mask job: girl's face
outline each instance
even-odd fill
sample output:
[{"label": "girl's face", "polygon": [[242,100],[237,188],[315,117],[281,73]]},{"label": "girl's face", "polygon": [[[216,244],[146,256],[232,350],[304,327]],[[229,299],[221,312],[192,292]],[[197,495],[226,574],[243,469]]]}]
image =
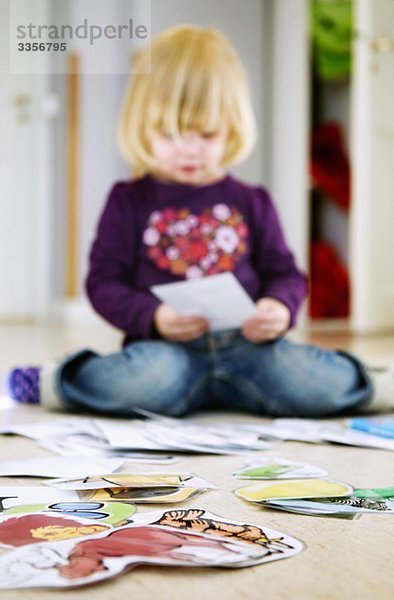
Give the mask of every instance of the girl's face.
[{"label": "girl's face", "polygon": [[202,185],[212,183],[222,178],[224,173],[221,163],[226,147],[227,134],[224,128],[217,131],[202,133],[192,130],[185,130],[176,139],[161,132],[154,134],[151,139],[151,152],[159,166],[155,173],[159,178],[176,183],[194,185]]}]

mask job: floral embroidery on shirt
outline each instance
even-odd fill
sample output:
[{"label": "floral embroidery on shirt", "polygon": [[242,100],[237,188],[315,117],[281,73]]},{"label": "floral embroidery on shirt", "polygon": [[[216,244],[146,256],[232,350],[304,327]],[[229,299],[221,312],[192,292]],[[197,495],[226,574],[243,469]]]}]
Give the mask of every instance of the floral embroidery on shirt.
[{"label": "floral embroidery on shirt", "polygon": [[148,247],[148,255],[160,269],[167,270],[176,275],[182,275],[189,279],[194,279],[226,271],[232,271],[240,258],[246,251],[247,247],[246,241],[248,234],[248,229],[241,214],[235,209],[229,207],[225,204],[216,204],[212,208],[204,210],[200,215],[195,215],[186,208],[178,210],[167,208],[161,211],[154,211],[149,217],[147,226],[143,233],[143,241]]}]

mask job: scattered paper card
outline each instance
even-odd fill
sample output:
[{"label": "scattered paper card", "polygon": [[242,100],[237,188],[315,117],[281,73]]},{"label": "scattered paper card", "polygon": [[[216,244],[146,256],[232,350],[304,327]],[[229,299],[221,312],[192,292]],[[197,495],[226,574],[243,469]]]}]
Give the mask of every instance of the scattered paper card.
[{"label": "scattered paper card", "polygon": [[90,535],[108,530],[110,526],[103,523],[99,523],[73,515],[74,516],[65,516],[61,514],[49,514],[41,513],[25,514],[9,516],[0,515],[0,545],[10,547],[17,547],[39,542],[61,540]]},{"label": "scattered paper card", "polygon": [[375,416],[373,417],[361,417],[349,419],[348,423],[351,429],[359,430],[372,435],[393,439],[394,437],[394,416]]},{"label": "scattered paper card", "polygon": [[306,463],[298,462],[281,458],[270,458],[268,457],[259,461],[247,465],[246,468],[233,474],[236,477],[240,479],[293,479],[316,478],[327,476],[328,472],[324,469]]},{"label": "scattered paper card", "polygon": [[0,589],[40,587],[53,588],[67,588],[78,587],[111,578],[140,564],[153,565],[192,567],[201,566],[227,566],[238,567],[247,560],[258,555],[258,550],[238,542],[232,542],[202,534],[198,534],[150,525],[129,525],[124,527],[115,529],[108,534],[77,540],[71,540],[26,546],[13,551],[0,558]]},{"label": "scattered paper card", "polygon": [[280,419],[275,419],[273,425],[273,432],[277,431],[281,438],[295,440],[313,442],[328,442],[361,447],[379,448],[389,450],[394,450],[394,440],[384,438],[359,431],[353,430],[334,422],[326,420],[302,419],[292,419],[282,418]]},{"label": "scattered paper card", "polygon": [[201,566],[241,568],[291,557],[302,551],[303,545],[300,541],[278,531],[262,528],[255,525],[224,519],[200,509],[188,509],[188,511],[175,511],[142,514],[142,519],[153,523],[135,523],[81,539],[71,539],[63,541],[31,544],[12,551],[0,558],[0,589],[48,587],[53,588],[70,588],[85,585],[113,577],[140,564],[191,567]]},{"label": "scattered paper card", "polygon": [[265,506],[290,512],[316,516],[328,516],[346,518],[352,518],[360,515],[364,513],[387,514],[394,515],[394,487],[389,488],[357,489],[350,495],[345,497],[332,497],[316,499],[302,500],[270,500],[265,502]]},{"label": "scattered paper card", "polygon": [[227,424],[201,425],[187,419],[165,418],[153,415],[145,421],[134,420],[124,423],[116,422],[105,419],[96,419],[95,423],[110,444],[114,448],[122,448],[159,451],[168,451],[219,454],[237,454],[250,451],[271,448],[272,444],[260,440],[258,434],[241,430],[234,425]]},{"label": "scattered paper card", "polygon": [[232,273],[228,272],[192,280],[183,281],[167,284],[152,286],[151,291],[160,299],[182,315],[190,315],[203,316],[209,321],[211,330],[215,331],[238,328],[249,318],[255,314],[256,308],[253,301]]},{"label": "scattered paper card", "polygon": [[213,484],[190,473],[173,474],[169,473],[113,473],[113,474],[89,476],[84,478],[64,479],[48,480],[46,484],[60,489],[71,490],[89,490],[109,488],[115,489],[116,487],[125,488],[150,488],[171,487],[175,488],[180,487],[194,487],[198,486],[208,488],[216,487]]},{"label": "scattered paper card", "polygon": [[253,560],[244,566],[279,560],[298,553],[303,549],[303,545],[300,541],[281,532],[256,525],[223,517],[201,508],[188,508],[162,511],[152,511],[141,513],[136,513],[133,518],[133,522],[140,524],[152,524],[199,533],[203,533],[236,541],[241,541],[255,545],[262,551],[264,558],[260,556],[257,561]]},{"label": "scattered paper card", "polygon": [[95,458],[89,459],[85,458],[81,458],[77,461],[70,461],[69,458],[61,457],[46,457],[44,458],[39,458],[9,461],[0,463],[0,476],[21,476],[44,477],[52,477],[56,478],[63,477],[86,477],[86,475],[93,475],[102,473],[115,471],[121,467],[125,459],[115,458]]},{"label": "scattered paper card", "polygon": [[388,486],[390,487],[378,488],[362,488],[354,490],[353,495],[360,498],[374,498],[378,500],[381,499],[394,499],[394,486]]},{"label": "scattered paper card", "polygon": [[78,494],[74,491],[64,491],[42,486],[2,486],[0,489],[0,510],[1,512],[10,507],[25,504],[50,503],[64,500],[65,501],[78,501]]},{"label": "scattered paper card", "polygon": [[347,496],[352,493],[353,487],[347,484],[330,480],[312,479],[301,480],[297,480],[278,483],[262,483],[250,485],[237,489],[235,492],[237,496],[249,501],[260,503],[268,500],[289,498],[294,499],[300,499],[326,497],[330,496],[335,497]]},{"label": "scattered paper card", "polygon": [[11,507],[27,504],[35,504],[65,502],[91,501],[100,502],[117,501],[132,502],[131,498],[124,492],[123,488],[118,488],[114,491],[110,490],[64,490],[48,487],[50,486],[5,486],[0,488],[0,512]]},{"label": "scattered paper card", "polygon": [[[136,462],[158,464],[170,464],[177,462],[178,458],[163,454],[160,448],[160,453],[144,453],[139,450],[112,447],[102,432],[91,418],[69,418],[67,420],[59,421],[28,424],[14,424],[3,427],[1,434],[14,434],[28,437],[37,441],[41,447],[66,457],[78,457],[78,459],[111,458],[122,458]],[[59,472],[55,477],[61,476]],[[151,450],[148,444],[147,450]]]},{"label": "scattered paper card", "polygon": [[118,502],[131,502],[137,504],[154,504],[159,503],[163,504],[174,503],[179,503],[190,499],[206,491],[207,488],[183,487],[164,487],[126,488],[119,487],[115,488],[109,488],[90,490],[77,490],[78,498],[90,501],[103,502],[107,501]]},{"label": "scattered paper card", "polygon": [[66,479],[48,480],[45,484],[60,490],[76,490],[79,498],[91,501],[117,501],[141,503],[172,503],[184,501],[209,489],[216,488],[213,484],[190,473],[176,474],[156,474],[146,473],[132,474],[121,473],[89,477],[82,479]]},{"label": "scattered paper card", "polygon": [[61,437],[68,434],[74,430],[74,419],[69,418],[66,420],[58,420],[49,422],[25,423],[18,424],[16,423],[12,423],[6,426],[3,426],[0,430],[0,434],[12,434],[27,437],[38,441],[45,437],[55,435],[53,436]]},{"label": "scattered paper card", "polygon": [[119,473],[112,474],[89,476],[82,478],[61,478],[53,480],[49,480],[46,484],[60,489],[71,490],[86,490],[121,487],[124,488],[165,487],[171,486],[176,487],[192,477],[191,475],[165,474],[148,474],[142,473],[134,474]]}]

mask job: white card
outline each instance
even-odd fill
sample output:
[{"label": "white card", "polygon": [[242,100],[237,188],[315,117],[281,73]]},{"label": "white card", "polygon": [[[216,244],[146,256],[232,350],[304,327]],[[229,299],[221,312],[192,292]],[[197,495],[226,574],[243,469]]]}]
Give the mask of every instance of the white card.
[{"label": "white card", "polygon": [[118,458],[81,458],[77,461],[72,461],[67,457],[48,457],[43,458],[39,458],[9,461],[0,463],[0,476],[22,476],[45,477],[84,477],[90,475],[99,475],[103,472],[112,472],[120,468],[124,462],[124,459]]},{"label": "white card", "polygon": [[151,290],[157,297],[183,315],[190,315],[203,316],[210,322],[211,330],[215,331],[238,328],[249,318],[255,314],[256,308],[253,301],[232,273],[228,272],[193,280],[183,281],[167,284],[152,286]]}]

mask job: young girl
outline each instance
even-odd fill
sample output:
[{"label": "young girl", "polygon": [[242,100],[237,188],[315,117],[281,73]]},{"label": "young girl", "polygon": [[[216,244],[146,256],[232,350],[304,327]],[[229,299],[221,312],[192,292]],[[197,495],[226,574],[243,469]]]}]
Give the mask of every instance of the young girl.
[{"label": "young girl", "polygon": [[[12,396],[19,401],[41,402],[45,407],[133,416],[135,407],[177,416],[208,407],[236,409],[269,416],[319,417],[380,404],[393,404],[392,388],[385,396],[377,390],[370,372],[358,359],[346,353],[292,343],[283,336],[293,326],[307,287],[305,277],[298,269],[286,244],[272,200],[265,189],[241,182],[227,173],[227,167],[245,158],[254,146],[255,124],[245,75],[238,56],[222,33],[190,26],[180,26],[158,35],[147,50],[136,57],[138,71],[151,73],[132,77],[121,116],[119,133],[121,150],[134,169],[134,180],[117,183],[109,194],[91,251],[86,293],[98,314],[126,333],[123,350],[104,357],[86,348],[54,365],[12,371],[8,380]],[[256,304],[256,313],[238,329],[211,333],[208,321],[200,315],[181,316],[151,293],[152,285],[206,276],[231,270]]]}]

